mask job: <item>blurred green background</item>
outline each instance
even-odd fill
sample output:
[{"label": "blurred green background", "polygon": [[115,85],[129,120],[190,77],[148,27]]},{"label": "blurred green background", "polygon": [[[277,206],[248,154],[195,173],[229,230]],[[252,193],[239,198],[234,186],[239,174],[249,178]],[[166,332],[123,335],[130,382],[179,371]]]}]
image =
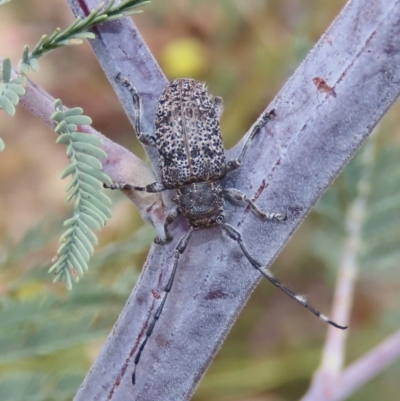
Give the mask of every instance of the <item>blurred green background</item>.
[{"label": "blurred green background", "polygon": [[[112,221],[99,235],[100,243],[88,274],[69,294],[61,284],[53,285],[46,269],[57,249],[63,220],[69,216],[70,207],[65,201],[66,183],[58,179],[67,162],[64,147],[55,144],[56,134],[19,106],[15,119],[0,113],[0,135],[7,145],[0,157],[0,398],[6,401],[30,401],[71,400],[115,322],[138,276],[155,231],[143,222],[132,204],[119,193],[112,193],[114,204]],[[270,0],[154,0],[144,13],[134,18],[148,45],[170,79],[180,76],[191,76],[207,82],[211,93],[224,98],[225,108],[222,124],[224,143],[228,149],[237,142],[280,89],[345,4],[345,0]],[[380,124],[371,144],[375,158],[368,164],[359,155],[348,167],[302,225],[273,266],[276,276],[296,291],[309,295],[309,301],[323,312],[329,312],[336,275],[346,235],[346,213],[356,196],[359,179],[366,179],[371,187],[363,233],[363,245],[358,257],[360,267],[350,325],[346,360],[351,363],[395,331],[400,325],[399,301],[400,187],[399,151],[400,109],[398,102]],[[313,373],[318,366],[327,327],[268,283],[262,283],[253,295],[195,394],[194,401],[278,401],[299,399],[308,387]],[[59,49],[42,59],[40,72],[30,74],[31,79],[69,107],[80,106],[92,117],[96,129],[144,158],[144,154],[89,45]],[[10,56],[14,65],[19,61],[24,44],[34,45],[44,33],[50,33],[57,27],[66,28],[74,19],[64,0],[15,0],[0,9],[0,56]],[[398,400],[400,366],[397,362],[349,398],[353,401]]]}]

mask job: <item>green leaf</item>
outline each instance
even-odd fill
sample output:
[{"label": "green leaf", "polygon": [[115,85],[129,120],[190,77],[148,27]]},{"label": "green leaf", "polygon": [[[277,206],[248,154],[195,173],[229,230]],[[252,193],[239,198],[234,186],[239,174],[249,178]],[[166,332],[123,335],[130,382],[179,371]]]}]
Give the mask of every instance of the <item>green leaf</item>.
[{"label": "green leaf", "polygon": [[101,139],[93,135],[85,133],[79,132],[74,132],[70,134],[72,135],[71,136],[75,142],[91,144],[92,145],[99,148],[103,145]]},{"label": "green leaf", "polygon": [[65,221],[64,220],[63,226],[70,226],[76,223],[76,221],[77,217],[75,216],[71,218]]},{"label": "green leaf", "polygon": [[29,55],[29,51],[30,49],[28,45],[25,45],[23,49],[22,59],[23,61],[27,60]]},{"label": "green leaf", "polygon": [[80,211],[81,205],[81,201],[82,201],[80,192],[79,191],[76,195],[75,203],[74,207],[75,209],[79,209]]},{"label": "green leaf", "polygon": [[24,86],[23,86],[20,84],[15,82],[16,78],[15,80],[13,80],[7,84],[7,88],[12,91],[19,96],[23,96],[25,93],[26,92]]},{"label": "green leaf", "polygon": [[59,47],[64,46],[68,46],[79,45],[83,43],[84,42],[80,39],[71,38],[69,39],[68,39],[57,41],[57,46]]},{"label": "green leaf", "polygon": [[69,26],[65,32],[72,32],[77,29],[79,29],[78,27],[82,20],[80,16],[76,17],[75,21]]},{"label": "green leaf", "polygon": [[[64,118],[64,113],[63,111],[58,109],[60,106],[55,105],[56,107],[56,111],[51,115],[51,119],[54,120],[59,123],[63,122]],[[62,109],[62,106],[61,107]]]},{"label": "green leaf", "polygon": [[100,230],[102,226],[102,224],[100,223],[88,214],[81,212],[80,214],[80,218],[90,229],[95,230]]},{"label": "green leaf", "polygon": [[78,227],[76,230],[76,237],[82,244],[90,255],[92,255],[94,251],[94,249],[91,243],[82,230]]},{"label": "green leaf", "polygon": [[40,45],[41,46],[45,45],[47,41],[48,44],[53,44],[57,37],[60,35],[61,30],[58,26],[58,28],[56,28],[54,32],[47,38],[46,35],[43,41]]},{"label": "green leaf", "polygon": [[107,14],[108,14],[111,9],[113,8],[115,1],[116,0],[110,0],[108,4],[104,10],[104,13]]},{"label": "green leaf", "polygon": [[65,110],[64,115],[64,119],[68,118],[66,117],[77,116],[82,115],[83,111],[84,110],[80,107],[75,107]]},{"label": "green leaf", "polygon": [[[71,142],[71,137],[69,133],[63,133],[57,138],[56,143],[67,145]],[[55,129],[55,132],[63,132],[63,127],[65,127],[65,121],[59,123]]]},{"label": "green leaf", "polygon": [[89,241],[94,245],[98,245],[98,241],[96,236],[88,226],[84,223],[82,219],[81,218],[78,222],[78,226],[79,228]]},{"label": "green leaf", "polygon": [[82,203],[81,209],[81,213],[84,214],[91,216],[93,219],[97,221],[99,225],[103,226],[106,225],[107,221],[107,217],[102,213],[100,213],[92,208],[88,207],[85,203],[87,201],[83,200]]},{"label": "green leaf", "polygon": [[68,132],[73,133],[71,132],[76,132],[78,126],[75,124],[67,124],[67,126]]},{"label": "green leaf", "polygon": [[37,58],[33,58],[33,57],[29,60],[29,64],[31,68],[34,72],[38,72],[40,68],[39,65]]},{"label": "green leaf", "polygon": [[5,146],[4,142],[0,137],[0,152],[2,152],[4,150]]},{"label": "green leaf", "polygon": [[101,189],[102,187],[102,186],[100,181],[87,174],[83,172],[79,172],[78,175],[79,179],[83,182],[88,184],[97,189]]},{"label": "green leaf", "polygon": [[[62,244],[59,248],[57,252],[57,255],[62,256],[60,255],[67,254],[68,254],[70,245],[71,243],[71,237],[64,242]],[[77,229],[75,226],[74,229],[74,233],[75,233]]]},{"label": "green leaf", "polygon": [[15,113],[15,108],[11,101],[5,96],[1,95],[0,96],[0,108],[2,108],[9,116],[13,116]]},{"label": "green leaf", "polygon": [[75,227],[71,227],[63,233],[60,239],[61,244],[62,243],[65,243],[67,239],[67,237],[71,236],[74,233]]},{"label": "green leaf", "polygon": [[70,271],[72,267],[73,268],[75,272],[76,271],[78,276],[83,276],[84,272],[83,268],[82,267],[77,260],[72,251],[71,253],[70,251],[69,256],[68,264],[70,268]]},{"label": "green leaf", "polygon": [[[65,275],[65,271],[63,270],[59,271],[54,271],[54,272],[56,275],[54,279],[53,278],[53,283],[57,283],[56,282],[64,280]],[[50,274],[50,271],[49,272]]]},{"label": "green leaf", "polygon": [[[62,132],[68,134],[66,135],[70,135],[68,132],[67,126],[67,122],[64,120],[63,120],[55,127],[54,131],[57,133],[58,133]],[[59,143],[64,140],[66,138],[60,139],[62,137],[60,136],[56,141],[56,143]],[[60,142],[58,142],[59,140]]]},{"label": "green leaf", "polygon": [[84,191],[80,192],[82,198],[90,203],[103,213],[109,218],[111,217],[111,212],[107,205],[105,205],[102,201],[97,198],[94,197],[88,193]]},{"label": "green leaf", "polygon": [[107,17],[107,21],[111,21],[119,19],[123,17],[124,15],[124,13],[119,13],[117,14],[111,15]]},{"label": "green leaf", "polygon": [[63,179],[70,175],[74,173],[77,167],[76,163],[74,162],[73,162],[64,170],[61,176],[61,179]]},{"label": "green leaf", "polygon": [[85,199],[83,199],[81,203],[83,205],[81,206],[83,211],[88,214],[94,213],[98,215],[102,218],[104,222],[107,222],[108,218],[108,217],[103,211],[99,209],[94,205],[90,202]]},{"label": "green leaf", "polygon": [[111,207],[112,203],[109,197],[107,196],[103,193],[97,190],[96,190],[91,186],[84,183],[81,184],[81,189],[83,190],[93,197],[101,202],[106,206]]},{"label": "green leaf", "polygon": [[111,186],[112,182],[110,178],[106,175],[100,171],[95,169],[87,164],[81,163],[78,162],[78,167],[79,171],[87,174],[93,176],[91,177],[95,178],[104,183]]},{"label": "green leaf", "polygon": [[20,73],[25,74],[27,74],[28,73],[30,68],[29,64],[25,63],[21,63],[20,66],[19,71],[20,69]]},{"label": "green leaf", "polygon": [[68,191],[68,195],[66,199],[67,203],[68,202],[76,195],[79,194],[80,187],[79,184],[76,184],[75,186]]},{"label": "green leaf", "polygon": [[[30,54],[28,52],[26,55],[26,59],[29,63],[30,59],[30,58],[34,57],[38,55],[40,50],[46,42],[49,43],[49,39],[47,35],[45,34],[41,36],[41,37],[37,44],[35,46]],[[55,32],[59,32],[59,28],[56,28]],[[53,36],[55,35],[51,35],[51,38],[55,37]]]},{"label": "green leaf", "polygon": [[71,245],[71,249],[72,253],[75,257],[77,261],[77,263],[81,266],[84,271],[88,271],[88,265],[87,263],[80,252],[74,242]]},{"label": "green leaf", "polygon": [[[91,156],[87,154],[81,153],[76,153],[76,155],[75,157],[78,162],[79,163],[84,163],[92,167],[100,170],[102,168],[102,164],[98,158]],[[79,164],[78,165],[79,168]]]},{"label": "green leaf", "polygon": [[68,185],[66,189],[67,194],[72,188],[73,188],[77,185],[79,177],[78,178],[78,174],[75,174]]},{"label": "green leaf", "polygon": [[52,273],[58,270],[56,269],[63,264],[66,260],[67,258],[67,254],[62,254],[64,255],[57,255],[57,259],[53,265],[49,268],[48,273]]},{"label": "green leaf", "polygon": [[79,33],[73,34],[73,37],[79,39],[87,39],[92,40],[96,38],[96,35],[92,32],[83,32]]},{"label": "green leaf", "polygon": [[[26,83],[26,78],[22,76],[18,76],[18,77],[11,79],[10,83],[6,84],[8,85],[12,84],[25,85]],[[25,90],[24,88],[24,92],[25,94]]]},{"label": "green leaf", "polygon": [[101,15],[97,17],[93,19],[93,20],[91,24],[91,26],[93,26],[99,24],[103,22],[108,21],[109,16],[107,15]]},{"label": "green leaf", "polygon": [[141,7],[145,5],[150,3],[150,1],[141,1],[129,0],[125,0],[121,2],[112,7],[109,12],[120,11],[124,11],[135,8]]},{"label": "green leaf", "polygon": [[8,88],[8,84],[7,86],[3,91],[4,96],[5,96],[10,100],[13,105],[17,105],[19,102],[19,96],[13,91]]},{"label": "green leaf", "polygon": [[75,236],[74,239],[73,244],[75,244],[75,245],[78,250],[80,254],[84,259],[87,263],[90,259],[90,255],[91,256],[90,252],[88,250],[80,240],[78,236]]},{"label": "green leaf", "polygon": [[62,111],[63,109],[63,105],[61,100],[60,99],[56,99],[54,102],[54,106],[55,110],[57,110]]},{"label": "green leaf", "polygon": [[3,58],[3,79],[2,79],[4,83],[8,83],[10,81],[11,75],[11,62],[9,58],[5,58],[4,60]]},{"label": "green leaf", "polygon": [[72,290],[72,285],[71,278],[69,272],[68,272],[64,270],[64,274],[66,286],[69,291]]},{"label": "green leaf", "polygon": [[92,124],[92,120],[88,116],[82,115],[74,115],[76,116],[71,116],[67,117],[66,115],[65,120],[66,120],[68,124],[83,125],[88,125]]},{"label": "green leaf", "polygon": [[93,21],[99,13],[101,9],[101,3],[97,8],[91,11],[87,17],[83,20],[79,21],[80,22],[76,25],[75,29],[70,29],[69,27],[66,31],[66,35],[70,35],[74,32],[86,32],[87,29],[91,26]]}]

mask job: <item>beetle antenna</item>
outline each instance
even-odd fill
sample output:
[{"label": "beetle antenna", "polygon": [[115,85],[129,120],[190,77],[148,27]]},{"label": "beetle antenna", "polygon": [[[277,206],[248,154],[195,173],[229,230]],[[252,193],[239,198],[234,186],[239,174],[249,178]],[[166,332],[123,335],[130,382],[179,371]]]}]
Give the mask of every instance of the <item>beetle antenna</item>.
[{"label": "beetle antenna", "polygon": [[132,375],[132,384],[135,385],[136,379],[136,368],[140,360],[140,358],[147,342],[152,333],[156,323],[160,316],[164,307],[167,297],[172,287],[176,272],[180,255],[185,251],[191,235],[195,228],[190,227],[189,231],[180,239],[175,249],[174,254],[174,259],[172,271],[168,282],[164,290],[164,294],[163,298],[154,315],[153,319],[146,332],[145,337],[138,350],[135,357],[134,362],[134,367]]},{"label": "beetle antenna", "polygon": [[242,240],[239,232],[231,226],[221,222],[221,227],[227,232],[228,236],[237,242],[242,250],[244,254],[251,264],[257,270],[267,279],[274,285],[279,288],[289,296],[300,304],[307,309],[316,316],[325,322],[335,327],[344,330],[349,326],[342,326],[332,321],[326,316],[322,314],[317,310],[306,302],[305,298],[296,294],[292,291],[283,285],[279,280],[275,279],[271,273],[267,270],[262,269],[262,265],[252,257],[249,253]]}]

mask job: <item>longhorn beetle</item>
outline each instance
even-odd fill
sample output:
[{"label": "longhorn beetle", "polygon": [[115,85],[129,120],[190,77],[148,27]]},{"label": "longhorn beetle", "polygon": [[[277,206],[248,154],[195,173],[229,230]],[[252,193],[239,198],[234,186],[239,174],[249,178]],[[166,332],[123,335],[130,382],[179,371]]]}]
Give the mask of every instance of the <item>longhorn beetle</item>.
[{"label": "longhorn beetle", "polygon": [[224,207],[225,199],[235,202],[245,202],[259,218],[282,221],[286,219],[285,214],[263,212],[242,192],[234,188],[224,188],[220,181],[230,172],[241,166],[244,156],[252,141],[262,128],[275,114],[274,110],[264,113],[252,128],[249,136],[238,158],[226,162],[219,123],[223,109],[222,97],[211,97],[207,92],[205,85],[192,79],[177,79],[166,86],[157,105],[154,135],[141,132],[141,100],[135,88],[126,80],[118,79],[129,88],[132,95],[134,108],[134,125],[138,138],[143,144],[155,146],[158,152],[158,160],[161,176],[161,182],[155,182],[141,188],[128,183],[115,183],[109,188],[153,192],[160,192],[166,190],[177,189],[177,195],[174,199],[177,205],[168,214],[165,224],[166,241],[156,238],[155,242],[163,244],[171,239],[167,227],[181,214],[186,218],[190,226],[189,230],[179,241],[175,249],[172,271],[161,302],[157,310],[134,359],[134,368],[131,382],[135,384],[136,368],[146,344],[162,311],[169,293],[172,287],[180,256],[185,250],[194,230],[219,225],[231,239],[237,242],[250,264],[272,283],[319,318],[337,328],[346,329],[332,321],[308,304],[303,297],[297,295],[275,279],[267,269],[263,269],[261,264],[250,255],[238,231],[224,221]]}]

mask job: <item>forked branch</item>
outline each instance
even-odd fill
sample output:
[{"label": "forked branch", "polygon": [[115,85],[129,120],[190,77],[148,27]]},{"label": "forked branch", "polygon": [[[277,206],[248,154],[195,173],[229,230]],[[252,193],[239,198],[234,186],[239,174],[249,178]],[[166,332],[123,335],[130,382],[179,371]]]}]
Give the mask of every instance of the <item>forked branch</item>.
[{"label": "forked branch", "polygon": [[[267,268],[317,200],[345,165],[400,93],[400,2],[393,0],[382,2],[368,2],[352,0],[345,8],[268,108],[276,110],[276,116],[251,147],[240,171],[232,175],[227,184],[251,195],[258,194],[257,205],[264,210],[284,210],[289,217],[285,224],[268,223],[268,229],[261,229],[251,213],[244,212],[230,220],[229,224],[240,229],[244,240],[251,239],[250,250]],[[155,294],[163,293],[177,242],[187,231],[185,224],[179,220],[173,228],[174,240],[168,247],[153,246],[141,277],[107,342],[76,396],[74,401],[101,400],[188,400],[261,276],[237,250],[237,244],[222,235],[219,227],[205,232],[195,232],[180,262],[184,267],[176,272],[178,278],[154,334],[157,340],[149,343],[140,365],[143,379],[132,388],[130,373],[134,364],[133,357],[160,301]],[[130,20],[111,22],[97,28],[99,36],[93,46],[110,81],[115,85],[115,77],[119,72],[130,79],[144,97],[145,131],[151,130],[156,102],[166,80]],[[132,175],[133,158],[128,152],[105,140],[108,156],[118,154],[120,162],[106,164],[107,175]],[[47,95],[29,85],[24,104],[35,113]],[[99,2],[94,0],[68,0],[75,12],[95,8]],[[130,110],[130,95],[116,86],[126,108]],[[324,82],[337,96],[332,96],[314,82]],[[229,155],[230,159],[238,155],[243,144],[239,144]]]},{"label": "forked branch", "polygon": [[[251,239],[250,250],[267,267],[324,191],[345,165],[400,93],[400,7],[399,1],[389,0],[385,2],[353,0],[349,2],[268,108],[276,110],[276,116],[248,150],[242,168],[226,182],[227,186],[237,188],[250,195],[258,194],[257,205],[264,210],[284,210],[289,217],[285,224],[268,223],[268,229],[262,229],[250,212],[231,217],[229,224],[240,229],[243,240]],[[74,401],[101,400],[188,400],[196,386],[261,276],[236,249],[237,244],[222,235],[219,228],[193,234],[191,241],[180,261],[182,268],[177,270],[177,280],[153,335],[157,340],[149,343],[142,358],[136,385],[132,387],[130,375],[134,363],[133,356],[136,352],[160,300],[158,296],[164,290],[177,242],[187,231],[187,226],[180,220],[173,227],[174,241],[167,248],[154,246],[150,253],[138,286],[134,290],[113,331],[77,395]],[[155,104],[166,80],[130,21],[111,23],[97,29],[98,36],[94,48],[111,83],[118,72],[127,77],[144,97],[144,116],[150,129],[154,118]],[[89,10],[97,5],[95,0],[70,0],[73,10],[78,13],[83,3]],[[238,155],[243,143],[233,149],[228,159]],[[129,94],[121,94],[125,104],[129,105]]]}]

